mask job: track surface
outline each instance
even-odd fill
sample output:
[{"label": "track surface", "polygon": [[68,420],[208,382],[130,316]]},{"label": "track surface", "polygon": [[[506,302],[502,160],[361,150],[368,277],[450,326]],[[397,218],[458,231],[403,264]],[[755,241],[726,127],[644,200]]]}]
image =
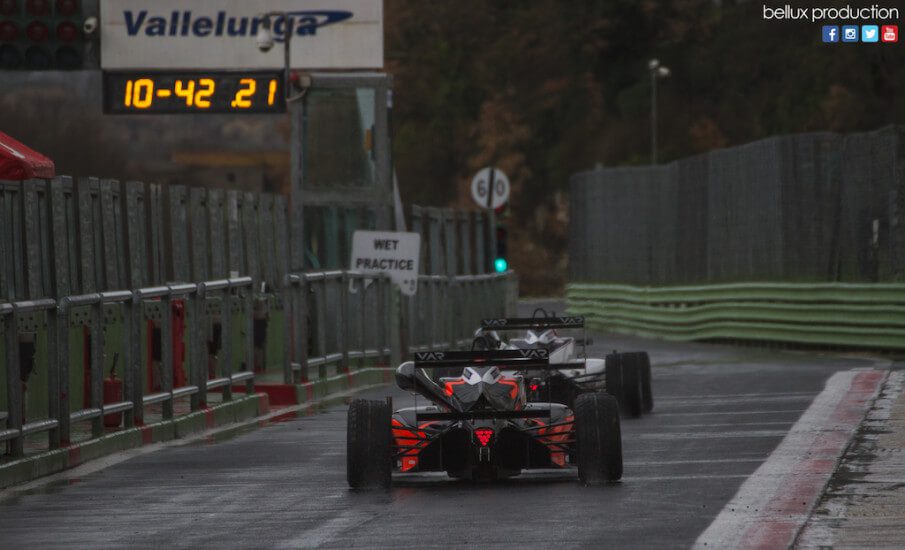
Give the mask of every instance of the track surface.
[{"label": "track surface", "polygon": [[[222,442],[165,448],[78,478],[58,479],[45,486],[16,493],[0,503],[0,547],[277,547],[496,547],[689,547],[746,479],[770,453],[835,370],[870,366],[871,361],[698,344],[667,344],[623,337],[595,335],[597,355],[613,348],[651,350],[654,364],[655,413],[639,420],[623,419],[625,476],[621,484],[592,488],[580,486],[573,475],[551,472],[532,473],[503,483],[471,484],[432,474],[398,477],[390,494],[355,494],[345,483],[345,408],[269,426]],[[399,406],[412,398],[394,390],[394,401]],[[389,389],[369,393],[377,399]]]}]

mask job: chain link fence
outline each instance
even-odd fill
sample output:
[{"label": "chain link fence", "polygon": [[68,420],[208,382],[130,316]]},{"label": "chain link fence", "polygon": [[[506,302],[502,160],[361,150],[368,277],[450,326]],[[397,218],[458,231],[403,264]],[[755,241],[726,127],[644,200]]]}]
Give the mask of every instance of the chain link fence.
[{"label": "chain link fence", "polygon": [[658,166],[599,169],[574,175],[571,180],[570,281],[601,281],[643,285],[660,285],[738,281],[902,281],[905,273],[905,126],[891,126],[872,132],[845,135],[817,133],[775,137]]}]

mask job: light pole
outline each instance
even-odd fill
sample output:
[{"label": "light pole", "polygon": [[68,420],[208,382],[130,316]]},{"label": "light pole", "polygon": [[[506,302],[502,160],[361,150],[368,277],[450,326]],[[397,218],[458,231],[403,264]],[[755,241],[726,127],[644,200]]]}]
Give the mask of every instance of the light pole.
[{"label": "light pole", "polygon": [[296,29],[293,21],[286,12],[272,11],[259,16],[261,23],[255,37],[256,44],[260,51],[265,53],[271,50],[274,45],[274,37],[271,31],[271,18],[282,18],[284,25],[283,33],[284,51],[284,97],[291,127],[290,150],[289,202],[291,242],[290,269],[301,271],[304,265],[304,257],[302,211],[303,211],[301,185],[303,166],[301,159],[302,126],[300,109],[293,109],[291,104],[303,98],[311,84],[311,76],[303,76],[300,80],[301,91],[292,96],[291,41]]},{"label": "light pole", "polygon": [[651,86],[652,90],[651,101],[651,164],[657,165],[657,80],[670,76],[670,69],[661,65],[658,59],[651,59],[648,64],[648,68],[651,76]]},{"label": "light pole", "polygon": [[307,86],[303,86],[301,92],[295,95],[290,95],[292,88],[291,61],[290,59],[291,51],[291,40],[295,32],[293,21],[286,12],[276,11],[272,11],[258,16],[261,20],[261,24],[255,37],[256,43],[260,51],[267,53],[273,47],[274,43],[273,33],[271,31],[271,18],[282,19],[284,23],[283,39],[284,47],[284,96],[287,104],[302,98],[307,90]]}]

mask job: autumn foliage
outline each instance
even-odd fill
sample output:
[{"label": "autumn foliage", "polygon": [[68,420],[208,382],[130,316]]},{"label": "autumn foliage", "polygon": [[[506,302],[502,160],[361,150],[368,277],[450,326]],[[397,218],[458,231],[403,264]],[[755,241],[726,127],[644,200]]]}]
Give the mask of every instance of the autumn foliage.
[{"label": "autumn foliage", "polygon": [[395,162],[406,203],[469,205],[468,184],[474,171],[492,162],[507,172],[514,186],[509,225],[511,264],[519,273],[524,293],[555,294],[565,282],[567,226],[567,182],[571,173],[600,165],[646,164],[650,157],[650,83],[647,60],[657,58],[673,72],[660,86],[660,160],[666,161],[771,135],[820,130],[851,131],[872,129],[893,122],[905,122],[905,102],[895,100],[905,88],[902,45],[822,45],[820,23],[763,21],[760,3],[705,0],[520,0],[498,1],[386,0],[386,54],[395,89]]}]

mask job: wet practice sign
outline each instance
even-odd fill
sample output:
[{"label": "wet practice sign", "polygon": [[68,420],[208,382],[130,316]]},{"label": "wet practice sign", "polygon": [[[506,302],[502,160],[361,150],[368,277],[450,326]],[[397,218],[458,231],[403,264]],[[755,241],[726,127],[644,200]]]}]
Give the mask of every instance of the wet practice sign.
[{"label": "wet practice sign", "polygon": [[420,244],[420,234],[408,232],[361,231],[354,232],[350,269],[366,273],[386,273],[405,295],[411,296],[416,293],[419,268]]}]

